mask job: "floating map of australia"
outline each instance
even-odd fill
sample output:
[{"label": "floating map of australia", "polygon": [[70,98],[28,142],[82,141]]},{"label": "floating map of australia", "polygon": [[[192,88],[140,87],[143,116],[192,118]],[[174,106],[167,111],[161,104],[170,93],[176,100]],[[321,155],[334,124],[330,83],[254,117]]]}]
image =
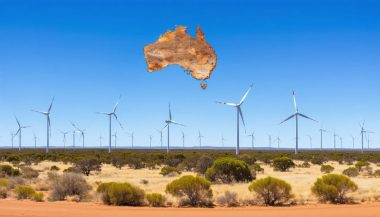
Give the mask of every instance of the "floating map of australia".
[{"label": "floating map of australia", "polygon": [[[200,27],[197,28],[196,37],[193,37],[186,32],[187,27],[181,26],[172,31],[168,30],[166,33],[159,37],[157,41],[144,47],[144,54],[148,67],[148,71],[151,72],[163,69],[167,66],[175,64],[179,65],[195,79],[203,81],[209,79],[216,65],[217,59],[216,55],[210,44],[208,44]],[[201,86],[204,90],[207,86],[207,84],[201,82]]]}]

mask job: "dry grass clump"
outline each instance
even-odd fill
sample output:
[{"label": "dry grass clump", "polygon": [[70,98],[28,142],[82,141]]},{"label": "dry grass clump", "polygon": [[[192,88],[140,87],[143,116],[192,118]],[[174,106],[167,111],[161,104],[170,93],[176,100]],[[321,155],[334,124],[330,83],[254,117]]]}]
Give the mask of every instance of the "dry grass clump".
[{"label": "dry grass clump", "polygon": [[216,203],[221,206],[234,207],[238,206],[240,205],[238,200],[238,196],[237,193],[228,191],[225,191],[224,194],[220,195],[216,198]]},{"label": "dry grass clump", "polygon": [[79,174],[73,173],[64,173],[63,175],[53,176],[51,182],[52,180],[52,191],[50,197],[50,199],[54,201],[57,200],[64,200],[69,196],[75,196],[79,197],[79,200],[81,200],[88,196],[88,193],[91,188],[91,186],[87,184],[87,183],[83,176]]}]

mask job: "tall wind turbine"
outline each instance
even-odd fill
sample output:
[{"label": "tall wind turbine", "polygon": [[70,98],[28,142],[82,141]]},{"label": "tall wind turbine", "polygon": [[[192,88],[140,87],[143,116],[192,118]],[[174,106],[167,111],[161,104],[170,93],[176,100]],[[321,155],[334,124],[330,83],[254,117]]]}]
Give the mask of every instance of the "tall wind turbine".
[{"label": "tall wind turbine", "polygon": [[131,139],[131,146],[133,149],[134,145],[134,133],[133,131],[130,135]]},{"label": "tall wind turbine", "polygon": [[118,119],[117,114],[116,116],[116,111],[121,97],[119,97],[119,99],[115,105],[112,111],[113,112],[98,112],[98,114],[100,114],[107,115],[109,118],[109,153],[110,153],[112,148],[111,143],[112,137],[111,133],[112,127],[112,117],[114,117],[119,124],[122,129],[123,129],[123,127]]},{"label": "tall wind turbine", "polygon": [[18,128],[18,129],[15,135],[17,135],[18,133],[19,137],[19,151],[21,151],[22,141],[22,129],[28,128],[30,126],[22,126],[16,116],[15,115],[16,122],[17,120]]},{"label": "tall wind turbine", "polygon": [[50,113],[54,100],[54,96],[53,98],[47,112],[38,111],[36,110],[31,110],[33,111],[41,114],[46,116],[47,120],[47,138],[46,153],[50,152],[49,151],[50,140],[51,134],[51,130]]},{"label": "tall wind turbine", "polygon": [[182,143],[183,149],[185,146],[185,135],[183,131],[182,132]]},{"label": "tall wind turbine", "polygon": [[252,131],[252,133],[247,136],[250,137],[251,137],[251,146],[253,150],[254,148],[254,142],[255,138],[254,131]]},{"label": "tall wind turbine", "polygon": [[82,139],[82,147],[84,150],[85,142],[85,129],[81,129],[77,127],[74,123],[71,123],[74,128],[79,132],[80,132]]},{"label": "tall wind turbine", "polygon": [[372,134],[375,132],[366,131],[367,146],[368,151],[370,148],[370,135],[368,134]]},{"label": "tall wind turbine", "polygon": [[312,148],[313,145],[312,144],[312,137],[309,135],[308,134],[310,145],[311,150]]},{"label": "tall wind turbine", "polygon": [[72,132],[72,134],[73,138],[72,136],[73,141],[72,139],[73,143],[73,147],[75,150],[76,143],[75,145],[76,140],[75,135],[76,137],[76,132],[75,128]]},{"label": "tall wind turbine", "polygon": [[162,130],[166,128],[167,128],[167,153],[169,153],[170,149],[170,125],[173,124],[181,126],[185,126],[184,125],[176,122],[172,120],[172,117],[170,103],[169,105],[169,120],[166,120],[165,122],[166,124]]},{"label": "tall wind turbine", "polygon": [[223,135],[222,133],[221,139],[222,147],[224,147],[224,143],[226,140]]},{"label": "tall wind turbine", "polygon": [[318,131],[320,131],[320,149],[322,152],[323,146],[323,133],[326,132],[330,132],[322,128]]},{"label": "tall wind turbine", "polygon": [[37,137],[35,133],[34,134],[34,144],[35,150],[37,147]]},{"label": "tall wind turbine", "polygon": [[278,147],[279,150],[280,148],[280,142],[281,140],[279,136],[276,138],[276,139]]},{"label": "tall wind turbine", "polygon": [[204,137],[198,129],[198,134],[199,146],[201,149],[202,145],[202,138],[204,138]]},{"label": "tall wind turbine", "polygon": [[239,132],[239,123],[240,117],[243,123],[245,129],[245,124],[241,108],[241,106],[244,102],[247,96],[252,88],[252,83],[246,92],[241,99],[239,103],[235,103],[221,102],[217,101],[216,103],[217,103],[229,106],[234,107],[236,108],[237,116],[237,136],[236,151],[236,155],[239,155],[240,153],[240,149]]},{"label": "tall wind turbine", "polygon": [[10,133],[11,137],[11,146],[13,150],[14,147],[14,138],[16,134],[12,132]]},{"label": "tall wind turbine", "polygon": [[59,132],[63,135],[63,139],[62,142],[63,140],[64,150],[66,147],[66,143],[67,139],[66,141],[66,136],[69,132],[70,131],[65,131],[59,130]]},{"label": "tall wind turbine", "polygon": [[280,123],[281,124],[295,117],[296,121],[296,141],[295,154],[298,154],[298,120],[299,116],[313,121],[317,122],[317,121],[301,113],[299,113],[296,101],[296,99],[294,91],[293,92],[293,100],[295,111],[295,113]]},{"label": "tall wind turbine", "polygon": [[337,134],[336,134],[335,130],[333,134],[334,142],[334,151],[336,151],[336,137],[339,135]]},{"label": "tall wind turbine", "polygon": [[271,145],[272,141],[271,135],[268,135],[269,147],[269,149],[271,149]]},{"label": "tall wind turbine", "polygon": [[161,130],[156,129],[156,130],[160,135],[160,140],[161,150],[163,147],[163,131]]},{"label": "tall wind turbine", "polygon": [[152,147],[152,135],[150,135],[149,138],[150,150]]}]

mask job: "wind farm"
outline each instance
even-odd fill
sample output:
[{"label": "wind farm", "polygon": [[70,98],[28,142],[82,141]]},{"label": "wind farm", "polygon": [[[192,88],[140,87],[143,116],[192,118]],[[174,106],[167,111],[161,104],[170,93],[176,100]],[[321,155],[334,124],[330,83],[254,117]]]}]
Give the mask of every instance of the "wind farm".
[{"label": "wind farm", "polygon": [[379,2],[371,0],[351,1],[260,1],[228,0],[215,2],[210,0],[157,1],[88,1],[21,1],[3,0],[0,7],[0,217],[101,217],[105,216],[174,217],[245,217],[249,216],[266,217],[377,217],[380,212],[380,73]]}]

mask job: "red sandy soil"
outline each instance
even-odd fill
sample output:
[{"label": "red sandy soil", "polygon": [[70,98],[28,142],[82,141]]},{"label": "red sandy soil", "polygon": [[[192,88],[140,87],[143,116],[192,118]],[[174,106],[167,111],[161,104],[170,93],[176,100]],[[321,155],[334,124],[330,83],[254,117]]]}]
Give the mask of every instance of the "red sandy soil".
[{"label": "red sandy soil", "polygon": [[0,200],[0,217],[91,217],[127,217],[125,216],[138,217],[199,217],[203,216],[208,217],[380,217],[380,203],[349,205],[315,205],[284,207],[255,207],[233,208],[160,208],[138,207],[114,207],[91,203],[59,202],[47,202],[19,201],[7,199],[5,200]]}]

